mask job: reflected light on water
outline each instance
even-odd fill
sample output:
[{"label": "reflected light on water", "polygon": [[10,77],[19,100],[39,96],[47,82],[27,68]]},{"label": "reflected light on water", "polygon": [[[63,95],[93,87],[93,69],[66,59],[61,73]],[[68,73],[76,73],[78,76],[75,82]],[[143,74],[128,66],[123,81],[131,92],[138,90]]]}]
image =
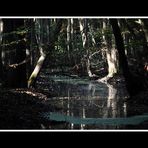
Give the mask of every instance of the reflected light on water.
[{"label": "reflected light on water", "polygon": [[[107,85],[102,83],[98,83],[98,82],[80,79],[76,79],[65,78],[65,77],[59,81],[59,77],[52,77],[54,82],[53,82],[51,87],[53,88],[56,93],[57,96],[48,99],[48,103],[59,108],[58,112],[62,114],[67,116],[85,119],[90,118],[115,118],[126,117],[126,104],[124,101],[125,96],[128,94],[121,92],[125,90],[122,88],[115,88],[111,85]],[[105,129],[106,128],[117,128],[117,126],[99,125],[100,126],[94,125],[84,125],[86,124],[75,125],[74,123],[70,123],[65,125],[68,129],[80,129],[101,128]],[[56,126],[51,128],[58,128],[56,129],[60,128]]]}]

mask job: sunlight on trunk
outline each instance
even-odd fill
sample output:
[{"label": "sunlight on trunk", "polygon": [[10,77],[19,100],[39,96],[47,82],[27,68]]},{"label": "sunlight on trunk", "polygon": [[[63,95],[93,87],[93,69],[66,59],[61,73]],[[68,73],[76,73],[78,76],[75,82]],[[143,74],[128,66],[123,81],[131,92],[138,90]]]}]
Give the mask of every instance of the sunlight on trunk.
[{"label": "sunlight on trunk", "polygon": [[28,81],[28,88],[32,86],[40,71],[45,60],[46,56],[45,53],[43,56],[42,54],[38,61],[36,66],[30,77]]}]

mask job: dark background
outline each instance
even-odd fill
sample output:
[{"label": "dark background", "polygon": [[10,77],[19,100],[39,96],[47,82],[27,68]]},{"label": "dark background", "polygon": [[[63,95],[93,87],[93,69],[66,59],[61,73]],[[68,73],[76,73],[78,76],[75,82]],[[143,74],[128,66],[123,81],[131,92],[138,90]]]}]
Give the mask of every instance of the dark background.
[{"label": "dark background", "polygon": [[143,1],[133,1],[125,0],[115,1],[117,0],[112,1],[108,0],[98,1],[94,0],[88,1],[84,0],[82,1],[78,0],[72,1],[65,0],[59,1],[60,0],[54,1],[56,0],[50,1],[44,0],[40,1],[30,0],[20,1],[14,0],[12,1],[1,1],[0,12],[0,16],[147,16],[148,14],[147,5],[146,1],[142,0]]}]

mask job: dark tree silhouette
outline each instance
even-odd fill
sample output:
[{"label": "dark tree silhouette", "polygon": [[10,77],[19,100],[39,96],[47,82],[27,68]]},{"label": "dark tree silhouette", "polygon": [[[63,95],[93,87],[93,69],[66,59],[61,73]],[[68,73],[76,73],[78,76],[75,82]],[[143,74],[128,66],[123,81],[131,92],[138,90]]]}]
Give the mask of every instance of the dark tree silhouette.
[{"label": "dark tree silhouette", "polygon": [[[10,48],[7,53],[5,53],[5,57],[3,58],[5,70],[4,78],[5,80],[5,86],[10,87],[25,87],[27,86],[26,71],[26,65],[25,63],[18,66],[16,66],[16,63],[19,63],[23,61],[26,57],[26,49],[25,44],[23,40],[24,36],[20,34],[16,35],[15,34],[14,32],[16,32],[18,28],[22,27],[24,24],[24,19],[3,19],[3,31],[4,35],[2,40],[3,50],[4,53],[8,47]],[[17,45],[17,41],[21,41],[18,43]],[[11,44],[14,44],[12,47]],[[6,44],[9,43],[9,45]]]},{"label": "dark tree silhouette", "polygon": [[121,31],[119,27],[117,19],[110,19],[110,22],[112,26],[113,31],[115,38],[115,40],[117,48],[119,55],[119,65],[122,70],[123,75],[125,78],[126,83],[127,87],[127,89],[129,93],[131,96],[134,95],[139,92],[142,87],[142,80],[141,82],[140,78],[135,78],[131,73],[129,69],[129,68],[126,55],[125,56],[125,51],[123,39],[121,33]]}]

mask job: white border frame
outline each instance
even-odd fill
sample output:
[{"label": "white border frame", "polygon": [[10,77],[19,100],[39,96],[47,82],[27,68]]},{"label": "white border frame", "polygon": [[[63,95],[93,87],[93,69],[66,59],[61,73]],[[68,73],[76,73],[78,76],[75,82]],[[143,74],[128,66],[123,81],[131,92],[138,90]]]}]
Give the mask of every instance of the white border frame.
[{"label": "white border frame", "polygon": [[[133,19],[138,19],[142,18],[144,19],[148,19],[148,16],[0,16],[0,20],[2,18],[10,19],[11,18],[15,18],[22,19],[20,18],[27,19],[42,18],[40,19],[55,18],[64,19],[73,18],[75,19],[80,18],[84,18],[99,19],[108,18],[106,19],[113,18],[120,19],[124,18]],[[0,130],[0,132],[148,132],[148,128],[147,130],[133,130],[135,129],[131,130],[109,130],[111,129],[105,130],[86,130],[88,129],[84,130],[59,130],[61,129],[57,130],[41,130],[43,129],[37,130],[31,129],[27,130],[23,129],[22,130],[18,129],[19,130],[15,129],[17,130],[11,129],[13,130],[9,129],[3,129],[5,130]]]},{"label": "white border frame", "polygon": [[122,18],[126,18],[133,19],[144,18],[142,19],[148,18],[148,16],[0,16],[0,18],[23,18],[23,19],[27,18],[25,19],[30,18],[39,18],[43,19],[50,18],[60,18],[58,19],[63,18],[61,19],[73,18],[77,19],[78,18],[86,18],[90,19],[88,18],[94,19],[109,18],[116,18],[117,19]]}]

